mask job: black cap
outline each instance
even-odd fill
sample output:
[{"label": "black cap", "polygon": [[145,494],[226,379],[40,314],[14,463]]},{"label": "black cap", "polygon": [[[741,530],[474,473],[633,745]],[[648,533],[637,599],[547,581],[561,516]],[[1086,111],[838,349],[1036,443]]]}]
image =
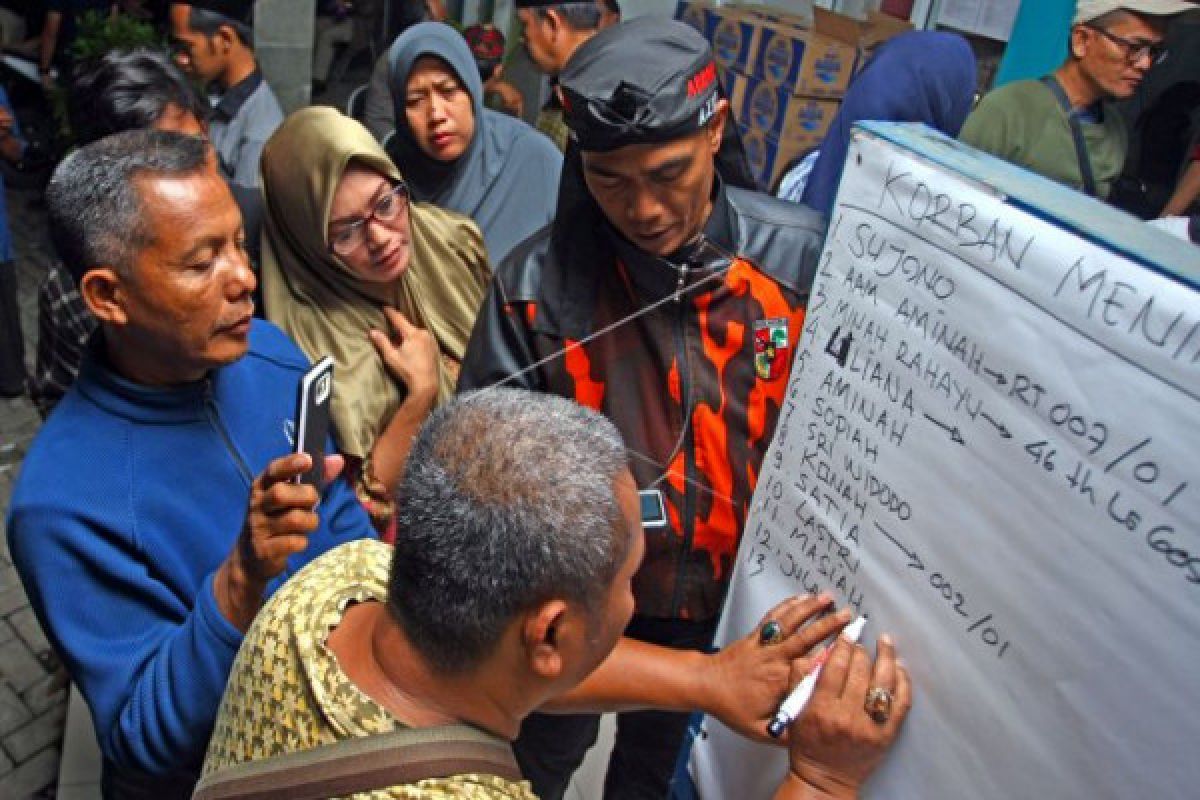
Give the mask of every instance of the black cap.
[{"label": "black cap", "polygon": [[576,49],[559,76],[566,122],[581,150],[606,151],[629,145],[669,141],[693,133],[707,124],[715,111],[720,89],[713,57],[708,42],[690,26],[677,21],[644,16],[603,30]]},{"label": "black cap", "polygon": [[254,0],[185,0],[181,4],[189,5],[194,8],[213,12],[232,20],[239,22],[247,22],[250,18]]}]

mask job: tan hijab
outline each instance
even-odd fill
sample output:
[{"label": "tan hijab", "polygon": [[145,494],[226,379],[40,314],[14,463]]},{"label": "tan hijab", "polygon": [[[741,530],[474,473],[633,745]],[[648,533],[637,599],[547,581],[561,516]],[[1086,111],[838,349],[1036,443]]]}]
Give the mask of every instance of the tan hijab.
[{"label": "tan hijab", "polygon": [[261,160],[265,213],[262,253],[262,283],[266,316],[291,336],[311,360],[331,355],[336,363],[332,414],[340,447],[344,453],[364,458],[404,397],[404,387],[393,379],[368,336],[369,329],[389,330],[382,306],[394,305],[415,324],[432,332],[440,347],[439,403],[451,395],[456,377],[445,360],[461,361],[491,273],[481,233],[470,219],[426,204],[410,204],[411,261],[401,278],[388,284],[365,282],[328,249],[326,235],[333,196],[347,165],[353,160],[397,182],[401,175],[369,132],[356,121],[329,107],[309,107],[290,115],[265,145]]}]

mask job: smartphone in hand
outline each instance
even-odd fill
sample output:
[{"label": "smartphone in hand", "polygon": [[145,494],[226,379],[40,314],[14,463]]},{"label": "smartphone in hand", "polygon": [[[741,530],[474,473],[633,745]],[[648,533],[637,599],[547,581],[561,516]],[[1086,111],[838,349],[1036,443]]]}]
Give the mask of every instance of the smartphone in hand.
[{"label": "smartphone in hand", "polygon": [[642,525],[644,529],[652,529],[664,527],[668,524],[668,520],[662,492],[656,489],[639,490],[639,497]]},{"label": "smartphone in hand", "polygon": [[334,364],[332,357],[326,356],[316,363],[302,378],[298,389],[297,398],[295,452],[308,452],[312,459],[312,468],[298,478],[297,482],[308,483],[319,489],[323,488],[325,446],[329,436]]}]

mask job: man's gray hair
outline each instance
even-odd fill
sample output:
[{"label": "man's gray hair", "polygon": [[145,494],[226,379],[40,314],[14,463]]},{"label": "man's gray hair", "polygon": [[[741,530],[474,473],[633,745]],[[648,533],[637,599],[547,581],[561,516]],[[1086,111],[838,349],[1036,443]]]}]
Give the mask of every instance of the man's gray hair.
[{"label": "man's gray hair", "polygon": [[59,256],[77,282],[90,269],[106,266],[128,276],[138,252],[149,244],[152,236],[135,179],[144,173],[170,176],[192,174],[204,168],[208,159],[208,143],[201,138],[172,132],[143,129],[118,133],[93,142],[68,155],[55,170],[45,194],[51,236]]},{"label": "man's gray hair", "polygon": [[557,12],[573,29],[583,31],[597,29],[602,21],[602,8],[596,0],[577,1],[567,2],[544,6],[535,9],[538,16],[545,18],[550,10]]},{"label": "man's gray hair", "polygon": [[397,538],[389,585],[388,608],[416,649],[435,668],[458,675],[484,662],[516,615],[552,598],[564,599],[596,614],[627,552],[630,537],[614,492],[614,482],[627,464],[625,446],[614,425],[599,413],[557,396],[512,389],[494,389],[464,394],[434,412],[421,428],[408,457],[407,468],[397,492]]}]

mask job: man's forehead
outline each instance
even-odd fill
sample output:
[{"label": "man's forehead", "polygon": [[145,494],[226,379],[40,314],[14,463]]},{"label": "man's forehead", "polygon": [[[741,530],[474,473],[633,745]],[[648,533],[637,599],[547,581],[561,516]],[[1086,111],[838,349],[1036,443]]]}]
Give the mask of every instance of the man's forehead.
[{"label": "man's forehead", "polygon": [[135,173],[131,179],[141,198],[153,201],[144,203],[143,214],[159,214],[166,216],[191,215],[217,215],[227,211],[229,205],[236,205],[225,181],[217,172],[211,158],[202,168],[182,173],[168,173],[145,170]]},{"label": "man's forehead", "polygon": [[679,161],[687,161],[694,157],[696,148],[702,145],[707,133],[703,130],[667,142],[631,144],[608,151],[581,151],[585,169],[595,172],[606,172],[623,174],[652,172],[672,165]]}]

